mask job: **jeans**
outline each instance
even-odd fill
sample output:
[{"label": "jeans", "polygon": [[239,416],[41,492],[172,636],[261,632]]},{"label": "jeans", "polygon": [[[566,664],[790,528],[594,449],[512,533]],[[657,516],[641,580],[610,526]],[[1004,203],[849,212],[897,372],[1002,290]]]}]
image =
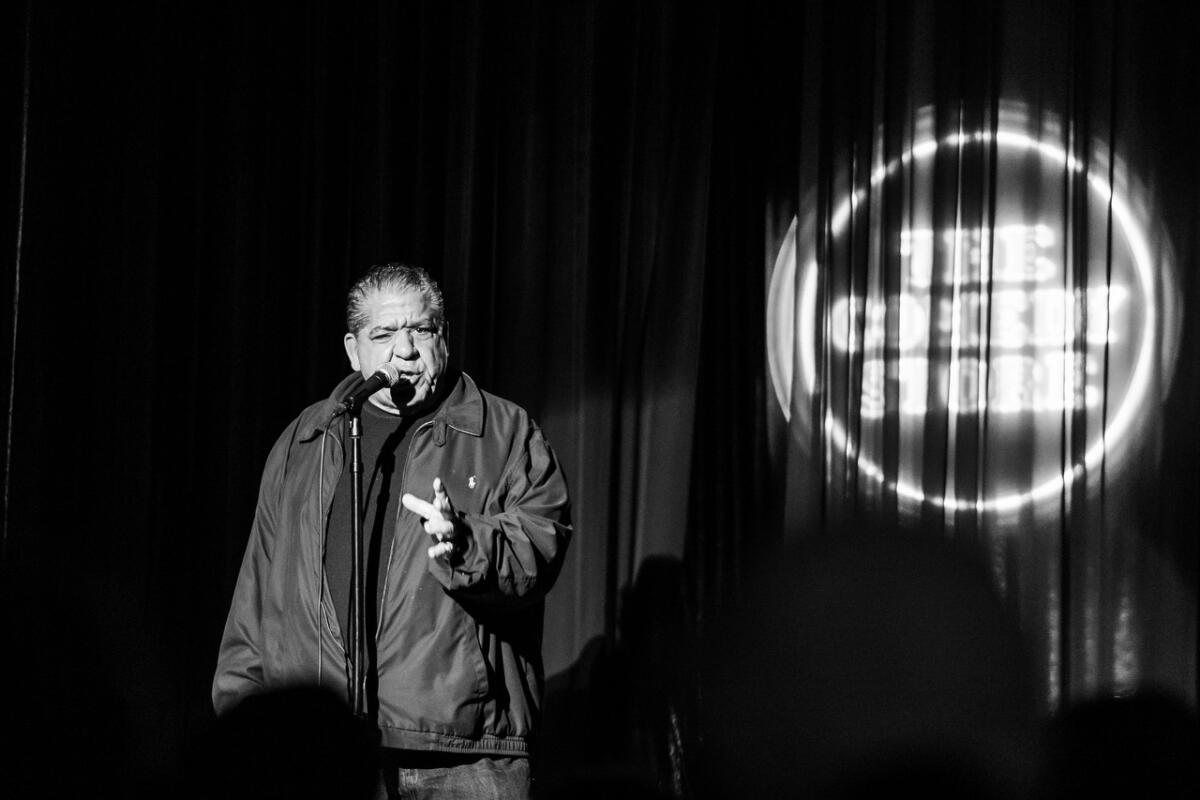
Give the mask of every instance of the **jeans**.
[{"label": "jeans", "polygon": [[530,774],[528,757],[486,757],[404,751],[385,751],[381,757],[381,782],[376,800],[426,800],[528,800],[530,796]]}]

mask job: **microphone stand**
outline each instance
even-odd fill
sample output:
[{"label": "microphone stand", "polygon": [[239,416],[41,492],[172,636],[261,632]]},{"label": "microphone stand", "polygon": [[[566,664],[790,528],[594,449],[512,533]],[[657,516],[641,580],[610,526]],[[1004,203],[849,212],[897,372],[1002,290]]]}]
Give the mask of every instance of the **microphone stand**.
[{"label": "microphone stand", "polygon": [[355,717],[361,721],[367,719],[366,668],[368,653],[365,628],[365,577],[363,547],[363,500],[362,496],[361,407],[371,394],[381,388],[395,386],[401,375],[394,365],[384,364],[356,391],[346,397],[335,414],[345,414],[349,431],[352,508],[351,506],[351,603],[348,616],[349,630],[348,650],[351,655],[351,669],[347,679],[350,704]]},{"label": "microphone stand", "polygon": [[355,716],[361,720],[366,718],[366,704],[365,667],[366,657],[364,600],[362,522],[363,522],[361,428],[361,405],[348,403],[347,412],[351,450],[351,491],[352,495],[351,522],[351,605],[349,613],[349,650],[352,655],[351,673],[348,677],[350,705]]}]

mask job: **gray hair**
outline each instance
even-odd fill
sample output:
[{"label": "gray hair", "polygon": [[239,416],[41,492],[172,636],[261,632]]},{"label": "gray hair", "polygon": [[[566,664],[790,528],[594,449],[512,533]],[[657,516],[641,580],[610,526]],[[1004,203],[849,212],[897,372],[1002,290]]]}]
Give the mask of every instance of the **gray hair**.
[{"label": "gray hair", "polygon": [[348,332],[355,335],[367,324],[368,317],[363,305],[371,293],[386,289],[406,291],[421,291],[440,322],[444,319],[443,296],[438,285],[423,268],[395,262],[373,266],[353,284],[348,293],[346,305],[346,323]]}]

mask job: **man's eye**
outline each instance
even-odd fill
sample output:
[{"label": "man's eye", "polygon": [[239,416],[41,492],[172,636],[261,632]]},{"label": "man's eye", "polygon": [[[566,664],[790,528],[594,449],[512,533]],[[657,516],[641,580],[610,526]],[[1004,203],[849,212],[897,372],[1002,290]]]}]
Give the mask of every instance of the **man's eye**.
[{"label": "man's eye", "polygon": [[418,326],[413,329],[415,336],[427,339],[433,336],[438,331],[434,326]]},{"label": "man's eye", "polygon": [[390,338],[391,334],[389,333],[379,333],[372,335],[371,340],[377,342],[382,342],[386,341]]}]

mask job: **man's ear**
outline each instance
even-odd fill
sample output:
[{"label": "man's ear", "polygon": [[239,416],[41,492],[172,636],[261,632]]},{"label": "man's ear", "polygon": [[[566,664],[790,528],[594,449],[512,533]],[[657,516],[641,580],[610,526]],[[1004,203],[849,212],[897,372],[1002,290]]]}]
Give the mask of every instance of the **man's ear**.
[{"label": "man's ear", "polygon": [[357,337],[352,333],[347,333],[344,338],[344,346],[351,366],[354,371],[361,371],[360,363],[357,346]]}]

